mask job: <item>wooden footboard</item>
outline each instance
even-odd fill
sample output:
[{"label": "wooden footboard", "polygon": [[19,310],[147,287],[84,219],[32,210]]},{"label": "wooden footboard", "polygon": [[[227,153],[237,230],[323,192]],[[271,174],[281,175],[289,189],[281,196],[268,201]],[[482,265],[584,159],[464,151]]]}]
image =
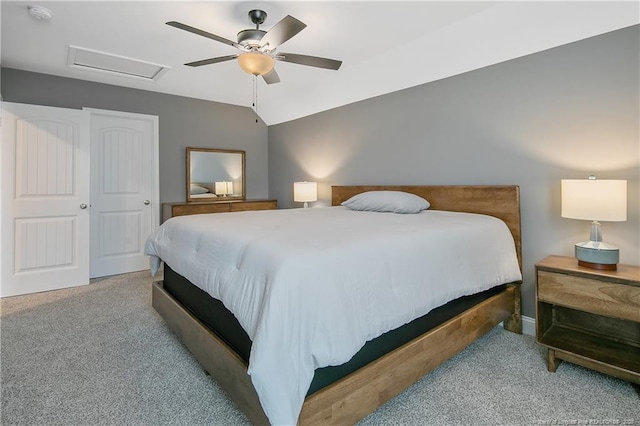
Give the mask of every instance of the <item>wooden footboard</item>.
[{"label": "wooden footboard", "polygon": [[[299,424],[353,424],[402,391],[457,353],[502,321],[512,318],[520,291],[519,284],[510,285],[502,292],[484,301],[399,348],[306,398],[299,419]],[[152,294],[152,305],[175,333],[201,364],[254,424],[268,424],[268,420],[262,409],[257,395],[247,374],[247,365],[237,354],[163,289],[163,282],[154,282]]]},{"label": "wooden footboard", "polygon": [[515,287],[509,286],[506,290],[486,300],[408,343],[371,363],[341,380],[307,397],[303,406],[299,421],[300,424],[353,424],[404,390],[476,340],[510,315],[513,305]]}]

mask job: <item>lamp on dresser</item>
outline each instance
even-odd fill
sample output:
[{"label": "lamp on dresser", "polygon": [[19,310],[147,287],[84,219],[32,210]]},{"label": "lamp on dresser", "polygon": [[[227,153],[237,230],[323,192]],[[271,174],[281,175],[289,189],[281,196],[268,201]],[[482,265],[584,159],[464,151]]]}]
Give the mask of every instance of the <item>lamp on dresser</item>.
[{"label": "lamp on dresser", "polygon": [[304,208],[308,208],[308,202],[312,202],[317,201],[317,182],[303,182],[294,182],[294,202],[304,202]]},{"label": "lamp on dresser", "polygon": [[215,182],[215,191],[216,195],[222,195],[224,196],[233,194],[233,182],[221,181],[219,182]]},{"label": "lamp on dresser", "polygon": [[592,220],[589,240],[575,244],[575,255],[580,266],[604,270],[616,270],[619,259],[619,249],[603,242],[600,221],[626,221],[627,211],[627,180],[599,180],[593,175],[586,179],[562,179],[561,184],[561,216],[566,218],[586,220]]}]

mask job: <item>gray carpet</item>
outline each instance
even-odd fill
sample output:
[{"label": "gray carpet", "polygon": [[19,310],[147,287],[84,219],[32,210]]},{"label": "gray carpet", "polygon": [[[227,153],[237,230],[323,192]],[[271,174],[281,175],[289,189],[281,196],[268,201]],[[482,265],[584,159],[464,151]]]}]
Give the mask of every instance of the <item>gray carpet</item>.
[{"label": "gray carpet", "polygon": [[[169,331],[151,306],[151,279],[147,271],[95,280],[89,286],[4,299],[0,302],[1,424],[6,425],[225,425],[248,424],[246,419]],[[546,372],[543,350],[536,345],[532,337],[512,334],[497,328],[362,421],[361,425],[420,425],[631,424],[640,425],[640,397],[637,386],[563,362],[555,374]]]}]

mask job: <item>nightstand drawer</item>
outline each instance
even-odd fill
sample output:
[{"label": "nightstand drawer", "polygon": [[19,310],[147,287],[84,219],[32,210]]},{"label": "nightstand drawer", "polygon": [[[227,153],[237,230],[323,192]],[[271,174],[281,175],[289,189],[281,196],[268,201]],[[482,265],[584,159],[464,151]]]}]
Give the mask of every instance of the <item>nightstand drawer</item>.
[{"label": "nightstand drawer", "polygon": [[583,277],[545,271],[538,271],[538,287],[537,292],[538,300],[604,316],[615,317],[640,322],[640,287],[628,285],[621,285]]}]

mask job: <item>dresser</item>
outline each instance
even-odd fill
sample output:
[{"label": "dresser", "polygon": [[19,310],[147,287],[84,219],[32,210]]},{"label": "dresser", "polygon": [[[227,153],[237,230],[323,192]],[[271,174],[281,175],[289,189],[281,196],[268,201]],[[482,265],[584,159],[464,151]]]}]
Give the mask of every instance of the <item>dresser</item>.
[{"label": "dresser", "polygon": [[227,201],[206,202],[198,203],[194,202],[188,203],[183,202],[175,203],[162,203],[162,220],[163,222],[174,216],[214,213],[247,211],[254,210],[268,210],[277,208],[277,200],[231,200]]},{"label": "dresser", "polygon": [[640,383],[640,267],[636,266],[619,264],[617,271],[596,270],[579,266],[575,258],[559,256],[549,256],[536,264],[536,337],[538,342],[548,348],[547,367],[550,372],[554,372],[561,360],[567,361],[636,383]]}]

